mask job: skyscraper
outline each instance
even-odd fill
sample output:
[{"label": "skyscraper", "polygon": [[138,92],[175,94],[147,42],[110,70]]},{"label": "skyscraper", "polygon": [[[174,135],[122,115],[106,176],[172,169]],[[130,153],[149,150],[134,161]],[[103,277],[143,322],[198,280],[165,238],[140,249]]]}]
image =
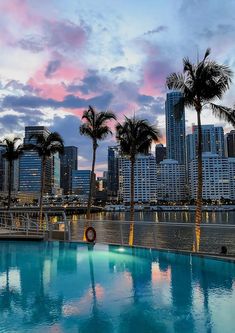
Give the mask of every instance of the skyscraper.
[{"label": "skyscraper", "polygon": [[172,91],[168,93],[167,92],[167,96],[165,104],[166,124],[166,137],[167,155],[167,159],[172,159],[177,161],[181,164],[185,164],[185,115],[183,105],[181,110],[183,111],[181,119],[176,119],[174,112],[174,106],[179,102],[181,97],[182,97],[182,93],[178,91]]},{"label": "skyscraper", "polygon": [[118,164],[119,150],[118,146],[111,146],[109,147],[108,148],[108,172],[107,187],[108,195],[111,197],[117,197],[118,193],[119,182],[118,177]]},{"label": "skyscraper", "polygon": [[72,194],[72,172],[73,170],[77,170],[78,166],[78,161],[77,163],[78,155],[78,148],[74,146],[68,146],[64,147],[64,154],[60,155],[61,167],[61,187],[64,191],[64,194]]},{"label": "skyscraper", "polygon": [[4,189],[4,185],[5,169],[5,160],[2,156],[6,149],[6,146],[4,144],[0,144],[0,191],[3,191]]},{"label": "skyscraper", "polygon": [[51,176],[50,174],[51,182],[51,190],[52,194],[57,194],[60,190],[60,181],[61,177],[60,172],[60,162],[59,153],[55,153],[51,158]]},{"label": "skyscraper", "polygon": [[[19,163],[19,191],[26,192],[32,192],[39,193],[41,186],[41,177],[42,167],[41,158],[36,151],[30,150],[31,151],[26,151],[20,156]],[[36,139],[31,137],[32,135],[37,134],[42,134],[45,138],[51,133],[46,127],[42,126],[29,126],[25,128],[25,133],[24,144],[35,143]],[[45,185],[45,192],[50,193],[51,189],[51,178],[50,180],[51,172],[51,161],[47,160],[46,170]]]},{"label": "skyscraper", "polygon": [[[72,170],[72,190],[73,194],[76,194],[84,196],[86,198],[88,198],[89,194],[90,181],[91,177],[91,170]],[[94,178],[95,180],[96,176],[94,173]]]},{"label": "skyscraper", "polygon": [[[233,187],[232,178],[232,170],[234,170],[233,166],[233,162],[231,159],[231,165],[228,158],[223,158],[216,154],[209,152],[202,153],[203,182],[202,195],[203,199],[209,199],[218,200],[222,198],[230,198],[230,182]],[[189,169],[189,186],[191,197],[196,200],[197,190],[198,177],[197,168],[197,159],[190,160]]]},{"label": "skyscraper", "polygon": [[[152,154],[146,155],[140,155],[142,154],[136,156],[136,159],[134,167],[134,202],[145,202],[147,203],[156,201],[156,177],[157,179],[155,158]],[[130,202],[131,180],[131,163],[129,158],[123,157],[119,157],[119,198],[126,203]]]},{"label": "skyscraper", "polygon": [[155,147],[155,153],[156,163],[158,164],[165,159],[166,159],[166,147],[163,146],[163,144],[157,144]]},{"label": "skyscraper", "polygon": [[225,135],[225,153],[226,157],[235,157],[235,130],[233,130],[231,131]]},{"label": "skyscraper", "polygon": [[157,198],[160,200],[164,200],[168,201],[170,200],[175,201],[184,200],[186,197],[185,169],[185,165],[179,163],[178,161],[169,159],[165,159],[157,165]]},{"label": "skyscraper", "polygon": [[[223,157],[225,156],[224,147],[224,133],[223,128],[219,126],[209,125],[202,125],[202,152],[210,152],[214,154],[218,154],[219,157]],[[192,134],[188,134],[187,137],[187,158],[188,164],[193,158],[194,160],[197,156],[198,132],[198,126],[193,125],[192,128]]]}]

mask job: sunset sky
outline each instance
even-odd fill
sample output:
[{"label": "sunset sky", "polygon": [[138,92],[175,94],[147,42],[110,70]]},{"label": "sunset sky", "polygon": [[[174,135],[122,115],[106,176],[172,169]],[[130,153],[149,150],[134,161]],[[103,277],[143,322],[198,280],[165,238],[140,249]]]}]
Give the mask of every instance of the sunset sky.
[{"label": "sunset sky", "polygon": [[[79,168],[90,168],[91,158],[91,145],[90,140],[79,135],[80,116],[89,104],[101,110],[109,109],[116,113],[119,121],[123,120],[124,115],[130,116],[135,114],[157,124],[161,130],[163,143],[165,139],[165,123],[164,104],[166,91],[165,78],[170,72],[182,70],[182,58],[188,56],[194,61],[203,54],[208,46],[212,49],[212,58],[228,65],[235,71],[235,0],[229,0],[134,0],[12,0],[0,0],[0,93],[1,97],[0,126],[0,138],[13,134],[23,136],[24,125],[46,125],[53,131],[57,131],[63,136],[66,145],[75,145],[79,147]],[[96,172],[100,173],[107,168],[107,146],[115,143],[115,138],[109,138],[99,148]],[[214,118],[210,112],[205,110],[202,123],[222,125],[226,131],[230,130],[229,126]],[[231,107],[235,102],[235,84],[220,102]],[[196,118],[193,111],[187,111],[186,119],[187,133]]]}]

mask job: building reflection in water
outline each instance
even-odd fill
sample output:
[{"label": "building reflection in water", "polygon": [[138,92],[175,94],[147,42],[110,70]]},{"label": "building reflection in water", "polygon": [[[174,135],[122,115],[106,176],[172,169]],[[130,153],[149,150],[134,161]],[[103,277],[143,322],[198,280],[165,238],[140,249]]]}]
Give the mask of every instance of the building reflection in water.
[{"label": "building reflection in water", "polygon": [[0,248],[0,324],[2,329],[14,331],[20,326],[23,330],[40,328],[45,331],[49,325],[52,330],[88,332],[117,332],[121,333],[138,332],[173,332],[177,333],[188,332],[196,333],[201,332],[212,332],[213,323],[220,325],[220,310],[214,307],[216,303],[220,309],[220,300],[224,297],[231,306],[234,295],[234,284],[235,270],[234,265],[225,262],[199,258],[195,256],[181,255],[168,252],[137,248],[122,248],[118,246],[86,246],[75,243],[20,243],[2,242]]}]

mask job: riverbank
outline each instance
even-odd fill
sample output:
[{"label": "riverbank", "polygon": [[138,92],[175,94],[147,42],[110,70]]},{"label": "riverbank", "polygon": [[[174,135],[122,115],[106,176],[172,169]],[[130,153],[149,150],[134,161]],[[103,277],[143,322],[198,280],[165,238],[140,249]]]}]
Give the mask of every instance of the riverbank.
[{"label": "riverbank", "polygon": [[[195,205],[174,205],[170,206],[166,205],[157,205],[153,206],[149,205],[135,205],[135,211],[140,212],[144,212],[148,211],[152,212],[157,211],[155,212],[164,211],[176,211],[189,212],[193,212],[197,209]],[[202,207],[202,211],[213,212],[231,211],[235,211],[235,205],[203,205]],[[128,211],[130,210],[130,206],[120,205],[107,205],[104,207],[104,211],[109,212],[123,212]]]}]

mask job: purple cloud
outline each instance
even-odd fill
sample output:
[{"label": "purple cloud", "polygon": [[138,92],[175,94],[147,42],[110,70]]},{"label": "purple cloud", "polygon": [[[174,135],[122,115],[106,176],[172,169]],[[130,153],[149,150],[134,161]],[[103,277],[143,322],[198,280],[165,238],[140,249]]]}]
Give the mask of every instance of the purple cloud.
[{"label": "purple cloud", "polygon": [[168,27],[163,25],[161,25],[156,28],[152,30],[150,30],[144,33],[144,35],[151,35],[157,33],[164,32],[162,31],[167,31],[168,29]]},{"label": "purple cloud", "polygon": [[63,108],[74,109],[86,107],[89,105],[92,105],[100,109],[106,109],[110,104],[112,100],[113,96],[109,91],[105,93],[94,97],[89,99],[85,99],[72,95],[66,95],[63,101],[58,101],[54,99],[49,98],[49,99],[42,98],[40,97],[27,95],[23,96],[7,96],[3,98],[2,105],[3,108],[15,108],[19,107],[28,108],[43,108],[48,107],[56,109],[59,108]]},{"label": "purple cloud", "polygon": [[49,62],[45,71],[45,76],[48,78],[52,76],[57,70],[61,65],[61,61],[59,60],[53,60]]}]

